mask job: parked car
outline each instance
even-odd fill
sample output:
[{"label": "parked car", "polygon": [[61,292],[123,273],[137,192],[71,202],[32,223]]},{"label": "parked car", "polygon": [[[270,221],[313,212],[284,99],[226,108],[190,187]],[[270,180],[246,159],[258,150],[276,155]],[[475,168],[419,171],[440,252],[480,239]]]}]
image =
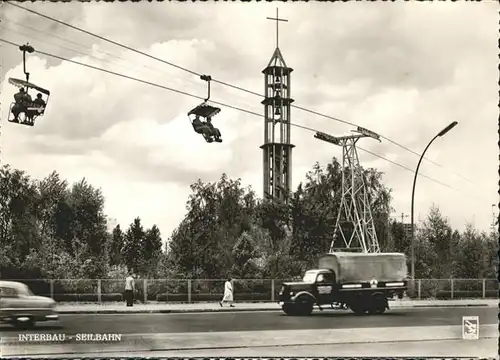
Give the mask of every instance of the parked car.
[{"label": "parked car", "polygon": [[12,281],[0,281],[0,322],[7,323],[20,328],[31,328],[35,326],[36,322],[53,321],[58,320],[59,316],[55,308],[56,304],[54,300],[47,297],[34,295],[26,284]]}]

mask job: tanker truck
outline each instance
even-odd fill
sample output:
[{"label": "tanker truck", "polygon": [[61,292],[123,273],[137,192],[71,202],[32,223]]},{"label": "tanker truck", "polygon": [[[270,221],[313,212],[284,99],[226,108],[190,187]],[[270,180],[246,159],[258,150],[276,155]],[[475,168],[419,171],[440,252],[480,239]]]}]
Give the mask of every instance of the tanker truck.
[{"label": "tanker truck", "polygon": [[407,289],[408,278],[406,256],[400,253],[368,253],[336,252],[320,257],[318,263],[318,268],[306,271],[302,281],[284,283],[279,293],[278,300],[282,309],[287,315],[306,316],[311,314],[315,305],[322,311],[324,306],[338,307],[351,310],[357,315],[372,314],[383,314],[389,307],[387,299],[397,297],[402,298]]}]

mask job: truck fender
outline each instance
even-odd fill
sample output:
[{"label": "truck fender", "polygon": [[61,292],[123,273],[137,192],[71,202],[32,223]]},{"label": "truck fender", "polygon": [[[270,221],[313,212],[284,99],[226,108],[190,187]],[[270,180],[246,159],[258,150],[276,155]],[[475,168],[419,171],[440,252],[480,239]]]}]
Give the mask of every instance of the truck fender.
[{"label": "truck fender", "polygon": [[294,302],[295,300],[302,296],[306,296],[310,298],[314,302],[312,303],[316,303],[316,297],[315,299],[314,295],[307,291],[301,291],[299,292],[293,296],[293,297]]}]

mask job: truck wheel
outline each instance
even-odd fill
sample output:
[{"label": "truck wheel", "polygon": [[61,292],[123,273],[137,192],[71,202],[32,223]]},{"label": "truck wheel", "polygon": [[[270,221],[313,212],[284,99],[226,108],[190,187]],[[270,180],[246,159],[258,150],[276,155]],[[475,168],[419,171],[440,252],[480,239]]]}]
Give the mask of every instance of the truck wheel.
[{"label": "truck wheel", "polygon": [[366,306],[366,301],[363,300],[365,299],[359,298],[361,299],[356,299],[351,301],[348,305],[351,310],[357,315],[365,315],[367,311]]},{"label": "truck wheel", "polygon": [[313,310],[313,302],[311,298],[310,300],[310,297],[303,296],[298,298],[295,305],[296,309],[297,315],[302,316],[306,316],[311,315],[311,314]]},{"label": "truck wheel", "polygon": [[367,311],[364,306],[363,306],[360,304],[353,306],[350,307],[353,312],[357,315],[365,315]]},{"label": "truck wheel", "polygon": [[374,294],[372,297],[370,304],[370,308],[369,313],[375,315],[379,315],[384,313],[386,309],[387,305],[387,301],[386,297],[382,294]]},{"label": "truck wheel", "polygon": [[296,309],[294,305],[292,304],[283,304],[282,309],[286,315],[292,316],[296,315]]}]

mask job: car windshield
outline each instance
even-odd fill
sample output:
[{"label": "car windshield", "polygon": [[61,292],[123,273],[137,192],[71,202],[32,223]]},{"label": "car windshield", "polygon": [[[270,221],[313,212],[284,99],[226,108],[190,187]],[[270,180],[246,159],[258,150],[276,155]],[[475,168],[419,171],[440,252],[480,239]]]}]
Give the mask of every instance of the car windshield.
[{"label": "car windshield", "polygon": [[318,272],[308,272],[310,271],[306,272],[303,278],[303,282],[308,283],[314,283],[316,279],[317,273]]}]

